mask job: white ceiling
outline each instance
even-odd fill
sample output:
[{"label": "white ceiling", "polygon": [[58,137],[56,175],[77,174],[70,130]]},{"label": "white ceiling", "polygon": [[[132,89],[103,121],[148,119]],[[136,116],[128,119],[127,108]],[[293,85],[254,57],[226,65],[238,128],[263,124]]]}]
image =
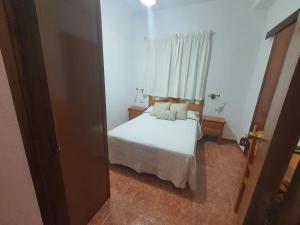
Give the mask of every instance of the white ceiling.
[{"label": "white ceiling", "polygon": [[[162,9],[178,7],[190,4],[199,3],[210,1],[215,1],[213,0],[156,0],[157,3],[156,4],[153,8],[154,9]],[[145,9],[147,8],[145,6],[141,4],[140,0],[125,0],[130,6],[134,11],[139,11]]]}]

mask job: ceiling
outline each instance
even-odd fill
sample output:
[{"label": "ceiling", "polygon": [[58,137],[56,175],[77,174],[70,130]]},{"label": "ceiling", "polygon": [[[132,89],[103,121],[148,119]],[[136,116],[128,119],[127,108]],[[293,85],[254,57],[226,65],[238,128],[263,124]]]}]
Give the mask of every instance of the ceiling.
[{"label": "ceiling", "polygon": [[[210,1],[215,1],[213,0],[156,0],[157,2],[153,9],[161,9],[172,8],[186,5],[190,4],[199,3]],[[140,3],[140,0],[125,0],[130,6],[134,11],[140,11],[146,8],[145,6]]]}]

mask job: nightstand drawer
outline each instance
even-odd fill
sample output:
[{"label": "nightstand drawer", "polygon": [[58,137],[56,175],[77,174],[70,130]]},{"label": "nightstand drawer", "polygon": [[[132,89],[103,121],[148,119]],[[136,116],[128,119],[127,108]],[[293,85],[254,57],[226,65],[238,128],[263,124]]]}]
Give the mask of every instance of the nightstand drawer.
[{"label": "nightstand drawer", "polygon": [[138,112],[132,112],[130,113],[129,114],[129,118],[130,120],[135,118],[139,116],[140,115],[142,114]]},{"label": "nightstand drawer", "polygon": [[133,119],[137,117],[143,113],[147,108],[145,107],[131,106],[133,107],[128,108],[129,118],[129,120]]},{"label": "nightstand drawer", "polygon": [[203,133],[207,135],[220,137],[221,135],[222,137],[223,130],[222,128],[218,129],[214,128],[204,127],[201,129],[203,129]]},{"label": "nightstand drawer", "polygon": [[132,114],[142,114],[144,112],[142,111],[134,110],[130,110],[129,113]]},{"label": "nightstand drawer", "polygon": [[223,123],[220,123],[212,121],[203,121],[203,127],[211,128],[216,129],[222,129],[224,125]]},{"label": "nightstand drawer", "polygon": [[204,116],[203,115],[202,122],[202,129],[204,134],[206,135],[218,137],[220,139],[222,136],[225,123],[225,119],[220,117]]}]

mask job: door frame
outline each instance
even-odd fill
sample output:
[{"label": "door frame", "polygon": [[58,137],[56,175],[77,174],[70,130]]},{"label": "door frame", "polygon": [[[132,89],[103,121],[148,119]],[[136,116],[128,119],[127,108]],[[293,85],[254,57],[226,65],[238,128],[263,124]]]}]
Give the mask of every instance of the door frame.
[{"label": "door frame", "polygon": [[0,45],[16,112],[28,163],[34,186],[42,218],[44,225],[69,225],[69,220],[68,211],[60,163],[59,151],[56,138],[47,82],[37,18],[34,0],[0,0]]}]

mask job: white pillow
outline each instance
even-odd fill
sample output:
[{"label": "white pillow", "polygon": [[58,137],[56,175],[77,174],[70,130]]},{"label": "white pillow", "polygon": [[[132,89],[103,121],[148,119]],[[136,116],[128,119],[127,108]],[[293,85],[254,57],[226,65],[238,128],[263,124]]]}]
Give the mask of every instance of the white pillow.
[{"label": "white pillow", "polygon": [[174,111],[177,112],[176,115],[176,119],[179,120],[186,120],[187,118],[187,103],[172,103],[170,107],[170,111]]},{"label": "white pillow", "polygon": [[176,111],[171,111],[167,110],[169,111],[161,111],[157,114],[156,118],[159,119],[164,120],[175,121],[176,119]]},{"label": "white pillow", "polygon": [[159,112],[164,111],[166,111],[170,109],[170,103],[168,102],[164,103],[166,102],[156,102],[153,108],[151,115],[153,116],[157,116]]},{"label": "white pillow", "polygon": [[187,117],[188,119],[197,120],[199,119],[197,113],[197,112],[189,110],[187,112]]},{"label": "white pillow", "polygon": [[172,103],[170,107],[170,111],[178,111],[187,110],[187,103]]}]

